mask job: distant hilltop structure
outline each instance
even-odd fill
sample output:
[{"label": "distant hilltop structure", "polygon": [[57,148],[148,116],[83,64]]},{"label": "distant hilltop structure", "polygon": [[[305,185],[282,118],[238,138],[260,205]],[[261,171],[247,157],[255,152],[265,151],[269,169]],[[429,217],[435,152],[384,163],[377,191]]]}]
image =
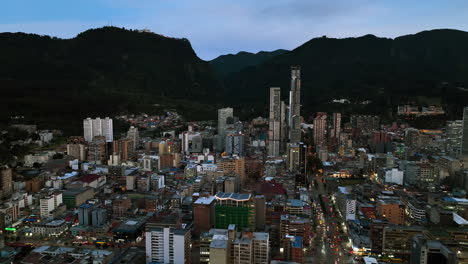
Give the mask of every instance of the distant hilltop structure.
[{"label": "distant hilltop structure", "polygon": [[443,115],[446,113],[445,112],[441,106],[433,106],[421,107],[421,111],[419,106],[405,105],[401,105],[403,106],[398,106],[397,113],[397,115],[402,115],[402,116],[407,115],[424,116]]}]

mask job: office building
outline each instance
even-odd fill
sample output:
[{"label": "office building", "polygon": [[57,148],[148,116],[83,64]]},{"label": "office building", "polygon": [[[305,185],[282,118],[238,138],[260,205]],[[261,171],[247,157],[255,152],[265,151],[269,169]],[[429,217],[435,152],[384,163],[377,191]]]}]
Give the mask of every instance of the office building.
[{"label": "office building", "polygon": [[102,164],[107,160],[108,156],[106,138],[103,136],[97,136],[93,138],[93,139],[88,145],[88,159],[87,159],[90,163],[101,164]]},{"label": "office building", "polygon": [[107,210],[103,208],[97,208],[94,206],[90,204],[82,204],[78,209],[78,218],[80,225],[85,226],[89,226],[98,227],[104,225],[107,221]]},{"label": "office building", "polygon": [[245,165],[245,159],[244,157],[234,156],[231,157],[229,156],[219,158],[216,163],[218,167],[219,170],[224,172],[225,175],[236,175],[241,183],[245,182],[246,178]]},{"label": "office building", "polygon": [[233,108],[228,108],[230,107],[226,108],[218,109],[218,135],[220,135],[222,140],[221,145],[224,146],[225,135],[226,133],[228,121],[229,118],[233,118]]},{"label": "office building", "polygon": [[320,146],[326,143],[326,139],[327,121],[327,114],[320,111],[314,119],[313,136],[314,142],[316,146]]},{"label": "office building", "polygon": [[226,136],[226,140],[225,149],[226,155],[232,156],[233,155],[244,156],[245,154],[245,135],[240,133],[230,133]]},{"label": "office building", "polygon": [[214,225],[215,207],[216,200],[214,196],[207,197],[201,197],[196,200],[193,204],[194,226],[194,234],[198,234],[209,231]]},{"label": "office building", "polygon": [[253,203],[252,194],[229,193],[219,192],[215,196],[217,202],[215,206],[215,227],[225,229],[231,224],[233,224],[240,229],[246,228],[255,229],[255,209]]},{"label": "office building", "polygon": [[104,225],[107,221],[107,210],[103,208],[96,208],[91,212],[92,226],[94,227],[98,227]]},{"label": "office building", "polygon": [[332,118],[332,126],[330,134],[330,138],[335,139],[339,139],[339,136],[341,132],[341,113],[333,113]]},{"label": "office building", "polygon": [[31,225],[31,233],[37,235],[53,237],[58,237],[64,234],[68,228],[68,223],[67,225],[66,221],[61,219],[62,220],[56,220],[37,222]]},{"label": "office building", "polygon": [[410,264],[448,264],[465,263],[457,261],[457,252],[452,251],[450,248],[445,245],[440,241],[434,240],[429,240],[423,235],[415,235],[412,240],[413,245],[412,246],[410,261]]},{"label": "office building", "polygon": [[154,227],[146,230],[146,263],[174,263],[187,264],[191,263],[191,237],[190,230],[167,227]]},{"label": "office building", "polygon": [[[189,130],[184,132],[180,135],[180,137],[182,144],[182,151],[184,154],[197,153],[202,153],[203,149],[203,140],[202,135],[198,132],[194,132]],[[163,149],[164,153],[165,152],[167,151]],[[223,142],[225,142],[224,139]]]},{"label": "office building", "polygon": [[411,253],[412,241],[413,236],[420,234],[422,234],[425,229],[420,226],[398,226],[393,225],[384,227],[383,232],[382,254],[403,255],[408,255]]},{"label": "office building", "polygon": [[133,159],[135,154],[134,149],[134,141],[131,139],[121,139],[113,142],[113,152],[120,155],[121,162],[122,161],[127,161]]},{"label": "office building", "polygon": [[306,161],[307,147],[304,143],[300,142],[301,143],[288,143],[287,146],[287,169],[290,171],[302,171],[305,169]]},{"label": "office building", "polygon": [[52,217],[52,213],[51,212],[61,205],[62,205],[63,201],[63,198],[62,193],[54,193],[50,195],[40,199],[40,212],[41,218],[45,218]]},{"label": "office building", "polygon": [[229,234],[233,232],[235,233],[235,230],[230,231],[227,229],[215,229],[213,228],[208,231],[204,232],[200,235],[200,264],[217,263],[229,263],[231,256],[230,252],[232,239],[229,238]]},{"label": "office building", "polygon": [[294,215],[286,214],[280,215],[280,239],[282,240],[287,239],[287,235],[288,236],[302,237],[302,242],[306,246],[310,245],[311,239],[310,220],[306,218],[301,217]]},{"label": "office building", "polygon": [[283,124],[281,123],[282,119],[282,111],[281,107],[282,103],[280,99],[281,99],[281,89],[278,87],[271,87],[270,90],[269,127],[268,136],[268,156],[279,156],[280,152],[281,139],[282,139],[281,135],[282,129]]},{"label": "office building", "polygon": [[90,142],[97,136],[104,136],[106,140],[106,142],[112,142],[113,140],[113,124],[112,120],[108,117],[104,118],[106,119],[100,119],[99,117],[95,119],[88,118],[84,119],[83,122],[84,137],[85,141]]},{"label": "office building", "polygon": [[463,125],[463,120],[457,120],[453,121],[447,121],[446,130],[446,151],[451,155],[459,155],[461,150],[462,137]]},{"label": "office building", "polygon": [[398,198],[392,197],[379,197],[377,201],[377,212],[379,216],[387,220],[390,224],[405,225],[405,208],[402,202]]},{"label": "office building", "polygon": [[266,201],[265,196],[261,195],[257,195],[254,197],[255,217],[255,230],[259,231],[263,231],[265,229],[266,217]]},{"label": "office building", "polygon": [[291,87],[290,94],[289,117],[289,142],[293,143],[297,143],[301,141],[301,125],[302,119],[300,111],[301,107],[301,71],[300,66],[291,66]]},{"label": "office building", "polygon": [[270,254],[270,250],[269,246],[270,242],[268,233],[258,232],[243,232],[236,237],[232,243],[231,250],[231,263],[246,264],[269,264]]},{"label": "office building", "polygon": [[84,203],[88,200],[93,198],[94,196],[94,192],[93,188],[89,187],[82,187],[84,188],[80,188],[68,189],[63,192],[63,202],[67,207],[67,209],[71,209],[76,208],[80,205]]},{"label": "office building", "polygon": [[133,142],[133,149],[134,151],[138,148],[139,144],[139,132],[137,127],[131,126],[128,131],[127,134],[127,138],[132,140]]},{"label": "office building", "polygon": [[291,129],[294,129],[292,122],[294,116],[300,116],[301,102],[301,70],[300,66],[292,66],[291,69],[291,83],[289,113],[289,120]]},{"label": "office building", "polygon": [[84,144],[76,143],[72,143],[74,144],[67,144],[67,155],[71,156],[74,158],[79,159],[77,160],[82,161],[86,160],[87,153],[86,148]]},{"label": "office building", "polygon": [[78,214],[79,224],[85,226],[91,226],[92,224],[92,217],[93,205],[89,204],[83,204],[79,206],[78,210]]}]

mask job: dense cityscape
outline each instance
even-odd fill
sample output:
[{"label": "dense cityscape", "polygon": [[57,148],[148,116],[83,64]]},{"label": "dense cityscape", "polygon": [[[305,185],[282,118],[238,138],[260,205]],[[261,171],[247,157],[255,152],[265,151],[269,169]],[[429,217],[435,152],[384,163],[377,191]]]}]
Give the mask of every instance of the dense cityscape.
[{"label": "dense cityscape", "polygon": [[[239,120],[233,108],[219,108],[216,121],[187,122],[176,111],[168,111],[161,115],[133,114],[102,118],[87,118],[83,120],[82,135],[64,137],[59,130],[38,130],[36,125],[22,123],[23,117],[12,117],[10,126],[1,133],[1,141],[17,148],[28,146],[22,156],[5,163],[1,170],[0,242],[2,263],[263,263],[468,263],[468,213],[466,157],[468,153],[468,108],[464,109],[463,120],[447,120],[446,125],[437,129],[415,129],[405,121],[424,116],[434,117],[446,114],[440,106],[402,105],[394,108],[395,121],[385,123],[380,116],[333,112],[320,112],[308,117],[301,116],[301,66],[291,66],[289,101],[282,100],[281,87],[271,87],[269,95],[269,113],[251,120]],[[112,120],[121,120],[129,130],[121,134],[114,132]],[[348,103],[337,98],[336,104]]]}]

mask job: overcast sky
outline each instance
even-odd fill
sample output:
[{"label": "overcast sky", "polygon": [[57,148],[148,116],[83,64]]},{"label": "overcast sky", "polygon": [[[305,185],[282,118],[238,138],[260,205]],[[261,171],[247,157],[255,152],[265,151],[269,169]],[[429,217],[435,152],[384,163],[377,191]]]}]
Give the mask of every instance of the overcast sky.
[{"label": "overcast sky", "polygon": [[184,37],[190,40],[199,57],[208,60],[223,54],[244,51],[257,52],[261,50],[292,49],[312,38],[324,35],[331,37],[351,37],[372,34],[383,37],[392,37],[437,28],[450,28],[468,31],[468,1],[464,0],[231,0],[51,0],[4,0],[0,9],[0,32],[24,32],[44,34],[65,38],[70,38],[87,29],[108,25],[136,29],[147,28],[154,32],[173,37]]}]

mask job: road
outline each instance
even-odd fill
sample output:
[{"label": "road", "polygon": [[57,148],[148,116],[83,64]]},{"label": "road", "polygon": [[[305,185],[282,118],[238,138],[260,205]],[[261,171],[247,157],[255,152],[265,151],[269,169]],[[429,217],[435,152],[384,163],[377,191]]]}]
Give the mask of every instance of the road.
[{"label": "road", "polygon": [[[313,178],[310,190],[311,199],[314,201],[315,215],[315,223],[317,223],[317,227],[315,240],[313,257],[306,260],[311,263],[332,264],[342,264],[355,263],[353,256],[349,253],[350,249],[349,240],[346,234],[341,232],[344,226],[343,221],[335,210],[331,201],[324,187],[321,176],[319,174]],[[322,199],[324,208],[322,208],[320,196]],[[314,184],[314,179],[317,184]]]}]

